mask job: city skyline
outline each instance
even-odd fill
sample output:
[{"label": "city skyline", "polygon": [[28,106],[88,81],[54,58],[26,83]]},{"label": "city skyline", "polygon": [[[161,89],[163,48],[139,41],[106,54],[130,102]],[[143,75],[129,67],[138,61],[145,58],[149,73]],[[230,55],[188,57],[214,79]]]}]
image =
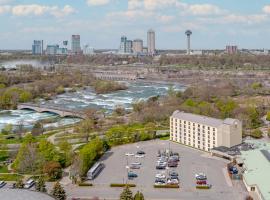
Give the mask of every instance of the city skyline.
[{"label": "city skyline", "polygon": [[126,1],[122,0],[80,0],[76,1],[70,0],[54,1],[28,0],[24,1],[18,0],[0,0],[0,22],[4,28],[0,28],[0,49],[29,49],[34,39],[44,40],[45,44],[51,44],[60,43],[64,40],[70,40],[70,35],[78,34],[81,35],[81,44],[89,44],[97,49],[117,49],[119,45],[119,36],[126,35],[130,38],[140,38],[144,41],[147,41],[146,29],[153,28],[156,33],[156,49],[186,49],[186,41],[185,30],[191,29],[194,34],[192,36],[192,49],[223,49],[228,44],[236,45],[240,48],[264,48],[269,49],[269,41],[268,37],[262,37],[262,34],[270,33],[270,3],[266,0],[261,0],[248,3],[244,0],[240,0],[236,2],[232,0],[222,0],[218,2],[211,0],[204,0],[200,1],[196,0],[187,1],[183,0],[130,0]]}]

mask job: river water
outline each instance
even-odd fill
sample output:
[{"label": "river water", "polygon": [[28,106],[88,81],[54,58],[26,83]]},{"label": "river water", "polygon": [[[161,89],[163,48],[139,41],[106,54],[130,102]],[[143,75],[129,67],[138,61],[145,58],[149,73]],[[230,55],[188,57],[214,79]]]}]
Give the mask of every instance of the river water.
[{"label": "river water", "polygon": [[[161,96],[166,95],[170,86],[173,86],[175,90],[185,91],[185,86],[178,84],[158,83],[144,82],[125,82],[129,88],[127,90],[119,91],[107,94],[96,94],[93,89],[89,87],[84,90],[80,90],[74,93],[70,92],[56,96],[54,99],[47,101],[41,100],[39,104],[46,106],[60,107],[67,109],[78,110],[82,110],[88,108],[103,109],[107,112],[111,112],[116,106],[121,105],[127,109],[131,109],[132,103],[137,101],[150,99],[150,97],[159,95]],[[50,113],[38,113],[33,111],[27,110],[11,110],[7,111],[0,111],[0,130],[8,124],[11,124],[15,126],[22,124],[27,128],[31,128],[35,122],[39,120],[44,119],[56,118],[57,115]],[[57,122],[45,125],[45,127],[55,127],[75,123],[81,119],[75,118],[59,118],[58,116]]]}]

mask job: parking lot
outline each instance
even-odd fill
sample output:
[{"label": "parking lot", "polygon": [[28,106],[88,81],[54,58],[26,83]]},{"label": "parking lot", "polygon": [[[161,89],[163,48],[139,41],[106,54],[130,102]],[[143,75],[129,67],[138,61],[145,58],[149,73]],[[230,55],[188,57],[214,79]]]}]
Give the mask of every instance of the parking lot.
[{"label": "parking lot", "polygon": [[[110,188],[110,183],[133,183],[138,186],[132,190],[135,192],[139,189],[145,195],[146,199],[156,199],[177,200],[181,199],[185,200],[190,199],[214,199],[224,200],[231,199],[231,200],[244,199],[247,193],[241,183],[233,186],[228,176],[225,171],[226,161],[218,158],[212,157],[209,154],[199,151],[174,143],[168,141],[154,140],[156,141],[141,142],[141,143],[126,145],[114,148],[104,156],[101,160],[105,165],[105,167],[98,177],[93,181],[94,187],[88,188],[84,188],[70,185],[65,189],[70,197],[81,197],[81,198],[97,196],[103,199],[117,199],[123,188]],[[180,154],[180,161],[178,167],[174,169],[179,174],[180,184],[180,189],[156,189],[153,187],[156,174],[162,172],[167,175],[170,169],[160,170],[156,170],[156,165],[158,150],[164,150],[169,149]],[[208,181],[213,187],[209,190],[200,190],[196,189],[196,185],[195,174],[202,172],[206,174]],[[132,170],[134,172],[139,176],[132,180],[128,180],[127,177],[128,170],[126,166],[134,162],[141,162],[141,168]],[[126,153],[135,153],[139,150],[143,150],[146,154],[144,158],[136,158],[133,156],[125,156]]]}]

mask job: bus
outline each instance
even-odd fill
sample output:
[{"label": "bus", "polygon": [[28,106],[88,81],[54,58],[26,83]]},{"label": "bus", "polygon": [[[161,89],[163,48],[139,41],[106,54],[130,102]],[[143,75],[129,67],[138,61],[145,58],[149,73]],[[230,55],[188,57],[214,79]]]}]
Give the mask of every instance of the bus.
[{"label": "bus", "polygon": [[101,171],[104,167],[104,164],[99,162],[95,164],[87,173],[87,179],[89,180],[93,180]]}]

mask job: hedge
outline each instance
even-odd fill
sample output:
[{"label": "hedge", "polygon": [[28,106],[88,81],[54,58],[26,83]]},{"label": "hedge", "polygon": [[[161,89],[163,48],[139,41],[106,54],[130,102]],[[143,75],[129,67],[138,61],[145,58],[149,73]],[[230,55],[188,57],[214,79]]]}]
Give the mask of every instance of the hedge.
[{"label": "hedge", "polygon": [[129,187],[136,187],[136,185],[134,184],[121,184],[114,183],[110,184],[110,187],[124,187],[128,186]]},{"label": "hedge", "polygon": [[154,185],[154,188],[173,188],[176,189],[181,187],[178,185]]},{"label": "hedge", "polygon": [[78,186],[89,186],[89,187],[94,185],[91,183],[79,183]]},{"label": "hedge", "polygon": [[203,186],[205,185],[199,186],[199,185],[195,187],[198,189],[210,189],[212,187],[210,186]]}]

